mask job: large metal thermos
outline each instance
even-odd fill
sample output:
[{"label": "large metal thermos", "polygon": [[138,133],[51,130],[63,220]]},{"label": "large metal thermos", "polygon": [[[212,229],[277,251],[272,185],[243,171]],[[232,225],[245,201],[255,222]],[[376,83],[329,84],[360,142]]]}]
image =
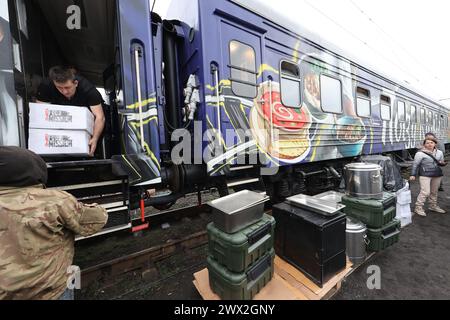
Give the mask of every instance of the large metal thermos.
[{"label": "large metal thermos", "polygon": [[376,164],[364,163],[352,163],[345,166],[344,170],[346,186],[346,194],[349,196],[361,199],[368,199],[383,200],[383,186],[382,167]]}]

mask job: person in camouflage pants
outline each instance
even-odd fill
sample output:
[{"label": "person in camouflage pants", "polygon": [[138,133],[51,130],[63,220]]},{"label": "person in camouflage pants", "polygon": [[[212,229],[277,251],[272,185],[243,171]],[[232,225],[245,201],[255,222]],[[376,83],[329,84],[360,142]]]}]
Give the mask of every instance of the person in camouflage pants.
[{"label": "person in camouflage pants", "polygon": [[0,300],[53,299],[60,299],[66,292],[68,280],[71,274],[67,272],[72,264],[74,253],[74,241],[75,235],[89,236],[101,230],[107,221],[107,214],[105,209],[97,205],[85,205],[79,202],[71,195],[65,192],[45,189],[45,185],[47,181],[47,170],[45,162],[38,156],[30,151],[14,147],[0,147]]}]

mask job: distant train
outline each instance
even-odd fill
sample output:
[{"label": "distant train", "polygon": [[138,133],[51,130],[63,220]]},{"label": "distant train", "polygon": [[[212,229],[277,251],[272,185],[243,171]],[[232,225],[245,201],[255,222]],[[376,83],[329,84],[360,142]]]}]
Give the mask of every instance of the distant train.
[{"label": "distant train", "polygon": [[[368,69],[306,30],[279,17],[259,2],[235,0],[173,0],[166,21],[151,11],[147,0],[95,0],[80,2],[69,0],[10,0],[0,3],[3,32],[1,63],[0,144],[27,146],[28,103],[33,101],[37,85],[53,65],[70,64],[98,87],[104,89],[108,98],[104,108],[107,115],[107,129],[104,136],[101,156],[94,159],[47,159],[50,175],[49,187],[69,191],[83,201],[101,202],[108,210],[110,218],[105,232],[127,228],[138,223],[131,221],[143,213],[143,205],[166,209],[187,194],[217,187],[221,195],[244,188],[265,191],[276,201],[297,193],[313,193],[334,188],[338,182],[344,165],[360,155],[396,153],[400,158],[404,152],[419,147],[426,132],[432,131],[448,145],[449,141],[449,114],[445,107],[408,87]],[[68,28],[67,21],[73,14],[68,8],[75,5],[79,8],[81,29]],[[188,147],[179,152],[181,140]],[[146,193],[150,188],[157,192],[151,196]],[[173,158],[178,153],[182,161]]]}]

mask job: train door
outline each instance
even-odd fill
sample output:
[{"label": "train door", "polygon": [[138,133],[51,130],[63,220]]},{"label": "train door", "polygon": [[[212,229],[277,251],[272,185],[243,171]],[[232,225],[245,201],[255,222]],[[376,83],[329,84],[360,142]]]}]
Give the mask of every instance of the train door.
[{"label": "train door", "polygon": [[160,147],[156,98],[155,62],[153,55],[153,43],[151,27],[151,12],[148,0],[137,0],[131,1],[117,0],[117,42],[119,54],[117,64],[120,75],[116,77],[119,81],[116,86],[117,106],[120,118],[124,155],[115,158],[121,162],[122,168],[130,176],[131,185],[144,185],[157,184],[161,182],[160,153]]},{"label": "train door", "polygon": [[21,64],[19,41],[19,35],[17,30],[10,26],[14,25],[11,19],[16,17],[10,17],[9,11],[14,12],[14,1],[2,1],[0,4],[0,146],[5,145],[15,146],[24,145],[23,130],[20,130],[22,126],[22,112],[18,113],[18,106],[22,111],[22,105],[23,99],[15,93],[14,86],[14,70],[16,70],[18,78],[23,75]]},{"label": "train door", "polygon": [[207,164],[210,175],[213,166],[217,172],[217,164],[235,164],[238,155],[256,149],[256,143],[251,137],[249,119],[254,100],[258,94],[258,77],[262,59],[261,48],[262,34],[252,29],[249,24],[243,25],[238,22],[231,21],[220,17],[219,32],[221,55],[219,68],[212,73],[215,78],[214,83],[221,83],[216,89],[218,97],[220,91],[220,105],[215,115],[216,130],[222,135],[226,153]]}]

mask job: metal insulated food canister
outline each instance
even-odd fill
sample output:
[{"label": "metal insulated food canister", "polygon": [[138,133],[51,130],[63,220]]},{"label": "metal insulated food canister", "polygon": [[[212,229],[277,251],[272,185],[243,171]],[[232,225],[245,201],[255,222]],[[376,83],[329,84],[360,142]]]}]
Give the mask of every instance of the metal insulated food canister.
[{"label": "metal insulated food canister", "polygon": [[352,163],[347,165],[346,165],[344,169],[347,195],[353,197],[365,200],[370,199],[383,200],[383,186],[382,167],[376,164],[364,163]]},{"label": "metal insulated food canister", "polygon": [[366,226],[362,223],[356,220],[347,217],[346,232],[346,252],[348,257],[352,263],[356,265],[360,264],[364,262],[366,258],[366,245],[368,242],[366,234],[367,230]]}]

